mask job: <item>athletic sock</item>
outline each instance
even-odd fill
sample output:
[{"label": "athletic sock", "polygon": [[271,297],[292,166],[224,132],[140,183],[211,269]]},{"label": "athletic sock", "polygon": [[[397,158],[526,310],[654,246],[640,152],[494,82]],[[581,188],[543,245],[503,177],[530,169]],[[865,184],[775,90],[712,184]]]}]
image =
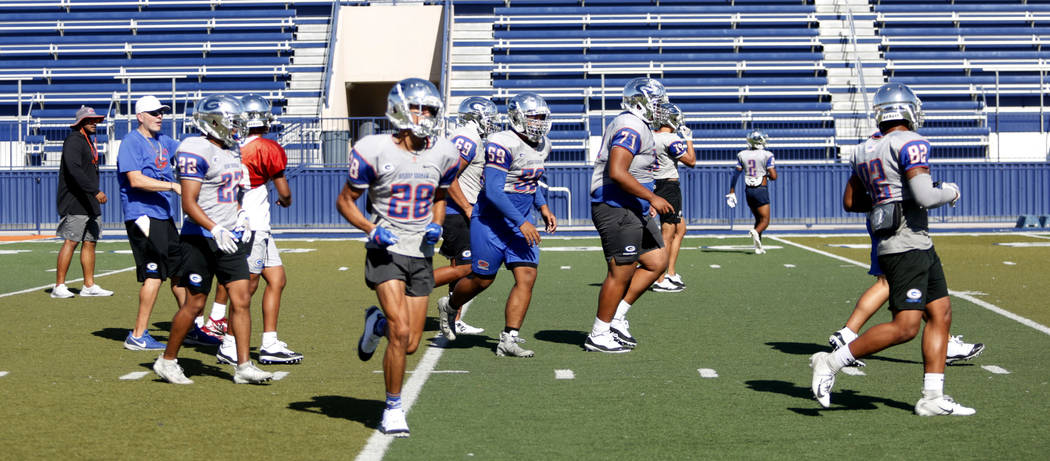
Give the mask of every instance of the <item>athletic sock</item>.
[{"label": "athletic sock", "polygon": [[625,301],[621,300],[618,305],[614,317],[616,319],[623,319],[631,308],[631,304],[626,303]]},{"label": "athletic sock", "polygon": [[373,333],[378,336],[385,337],[387,332],[387,320],[384,316],[378,320],[374,326]]},{"label": "athletic sock", "polygon": [[944,373],[924,373],[923,397],[928,398],[935,398],[943,395],[944,377]]},{"label": "athletic sock", "polygon": [[610,331],[610,322],[605,322],[596,317],[593,325],[591,335],[593,336],[597,336],[601,334],[606,333]]},{"label": "athletic sock", "polygon": [[841,347],[833,352],[832,351],[830,363],[832,370],[836,372],[853,362],[855,359],[849,348],[850,347]]},{"label": "athletic sock", "polygon": [[842,337],[846,344],[853,342],[858,336],[858,334],[849,328],[844,326],[844,327],[836,332]]},{"label": "athletic sock", "polygon": [[225,318],[226,314],[226,304],[213,303],[213,305],[209,317],[213,320],[221,320]]},{"label": "athletic sock", "polygon": [[268,347],[273,344],[278,340],[276,331],[269,332],[262,332],[261,346],[264,348]]},{"label": "athletic sock", "polygon": [[194,321],[195,325],[199,328],[203,328],[205,321],[203,316],[197,316]]},{"label": "athletic sock", "polygon": [[401,403],[401,398],[400,393],[394,394],[388,392],[386,395],[386,409],[396,409],[401,408],[402,404]]}]

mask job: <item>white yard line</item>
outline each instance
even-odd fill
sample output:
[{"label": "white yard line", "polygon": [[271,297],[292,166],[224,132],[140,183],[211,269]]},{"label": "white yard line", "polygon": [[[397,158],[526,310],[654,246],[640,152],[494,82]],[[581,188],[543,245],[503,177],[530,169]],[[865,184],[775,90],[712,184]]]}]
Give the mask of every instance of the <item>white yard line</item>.
[{"label": "white yard line", "polygon": [[[1043,325],[994,305],[976,298],[964,291],[949,290],[949,294],[972,303],[976,305],[1032,328],[1045,334],[1050,335],[1050,327]],[[868,268],[869,264],[863,263],[797,243],[786,240],[777,237],[769,236],[769,238],[786,244],[862,267]]]},{"label": "white yard line", "polygon": [[[42,290],[52,287],[55,284],[47,284],[47,285],[26,289],[18,291],[0,294],[0,298],[10,296]],[[96,274],[95,275],[96,278],[134,270],[137,267],[134,266],[112,271]],[[72,282],[78,282],[83,280],[83,278],[76,278],[78,279],[67,280],[67,283]]]}]

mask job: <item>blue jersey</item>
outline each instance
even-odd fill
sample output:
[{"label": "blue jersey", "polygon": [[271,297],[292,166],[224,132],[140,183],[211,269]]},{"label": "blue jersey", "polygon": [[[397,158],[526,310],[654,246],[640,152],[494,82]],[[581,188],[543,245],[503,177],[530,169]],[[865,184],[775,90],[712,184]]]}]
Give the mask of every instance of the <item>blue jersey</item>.
[{"label": "blue jersey", "polygon": [[[542,201],[542,195],[537,194],[538,182],[545,172],[544,163],[550,152],[550,141],[545,137],[534,147],[522,140],[514,131],[506,130],[489,136],[485,145],[486,171],[491,169],[494,175],[486,174],[486,181],[478,200],[476,215],[492,225],[501,220],[510,228],[517,229],[526,219],[531,222],[532,208],[537,205],[537,196]],[[494,195],[501,192],[509,200],[514,210],[501,209],[496,202],[502,199]],[[488,178],[506,175],[502,184],[488,184]]]},{"label": "blue jersey", "polygon": [[131,187],[126,173],[137,170],[146,177],[167,182],[175,182],[173,159],[179,143],[170,137],[160,133],[155,137],[146,138],[137,130],[133,130],[122,141],[117,155],[118,181],[122,210],[126,221],[134,220],[144,215],[161,220],[175,218],[175,209],[174,202],[178,195],[171,191],[148,191]]}]

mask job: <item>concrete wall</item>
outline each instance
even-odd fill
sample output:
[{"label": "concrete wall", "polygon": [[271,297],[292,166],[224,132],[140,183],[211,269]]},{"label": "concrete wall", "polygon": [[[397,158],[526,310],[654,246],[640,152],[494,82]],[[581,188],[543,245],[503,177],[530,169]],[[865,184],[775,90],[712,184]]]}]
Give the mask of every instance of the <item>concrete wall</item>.
[{"label": "concrete wall", "polygon": [[379,5],[375,6],[343,6],[340,11],[338,37],[332,57],[333,72],[330,84],[329,107],[323,111],[323,117],[345,117],[349,114],[347,88],[351,83],[371,83],[394,82],[410,77],[423,78],[438,83],[441,75],[442,6],[414,5]]}]

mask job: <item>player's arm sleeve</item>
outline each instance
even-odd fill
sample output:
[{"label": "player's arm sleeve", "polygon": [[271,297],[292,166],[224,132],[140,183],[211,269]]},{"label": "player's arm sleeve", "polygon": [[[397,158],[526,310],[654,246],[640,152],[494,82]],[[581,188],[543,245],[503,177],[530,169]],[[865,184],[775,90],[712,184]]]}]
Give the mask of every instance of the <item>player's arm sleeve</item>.
[{"label": "player's arm sleeve", "polygon": [[361,189],[367,189],[377,176],[374,168],[356,149],[352,149],[350,157],[350,166],[348,172],[347,184],[354,188]]},{"label": "player's arm sleeve", "polygon": [[734,170],[729,183],[729,188],[731,189],[735,189],[735,185],[737,182],[739,177],[742,173],[743,170],[738,167]]},{"label": "player's arm sleeve", "polygon": [[536,210],[538,210],[547,205],[546,194],[547,188],[542,183],[538,181],[537,184],[537,188],[534,194],[534,201],[533,205]]},{"label": "player's arm sleeve", "polygon": [[525,218],[510,201],[503,189],[506,182],[507,172],[490,164],[485,167],[484,171],[485,195],[502,214],[516,226],[520,226],[525,222]]},{"label": "player's arm sleeve", "polygon": [[952,201],[955,197],[954,190],[937,188],[933,186],[932,177],[928,174],[923,174],[919,173],[908,180],[913,197],[918,204],[928,209],[937,208]]}]

